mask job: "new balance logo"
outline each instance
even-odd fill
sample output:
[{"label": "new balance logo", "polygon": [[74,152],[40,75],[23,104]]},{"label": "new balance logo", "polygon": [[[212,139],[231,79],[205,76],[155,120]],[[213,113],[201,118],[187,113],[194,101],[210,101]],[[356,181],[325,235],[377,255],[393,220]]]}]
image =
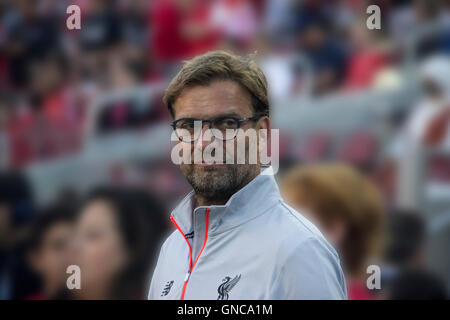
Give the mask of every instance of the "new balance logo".
[{"label": "new balance logo", "polygon": [[161,296],[167,296],[171,289],[174,282],[173,279],[172,281],[168,281],[165,286],[162,292]]},{"label": "new balance logo", "polygon": [[191,232],[186,234],[185,235],[186,239],[194,238],[194,231]]}]

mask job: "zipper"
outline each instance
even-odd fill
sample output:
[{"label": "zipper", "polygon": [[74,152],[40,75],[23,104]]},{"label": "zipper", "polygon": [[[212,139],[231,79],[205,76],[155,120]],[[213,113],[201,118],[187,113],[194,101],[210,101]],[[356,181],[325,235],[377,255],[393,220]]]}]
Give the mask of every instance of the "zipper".
[{"label": "zipper", "polygon": [[207,240],[208,233],[209,219],[209,214],[210,208],[206,208],[206,217],[205,236],[204,240],[203,245],[197,257],[194,262],[193,264],[192,261],[192,251],[191,246],[189,242],[184,233],[175,220],[172,215],[170,217],[171,221],[182,235],[186,242],[188,246],[189,250],[189,267],[184,279],[184,283],[180,300],[184,300],[185,293],[188,282],[190,278],[190,276],[197,262],[205,247]]}]

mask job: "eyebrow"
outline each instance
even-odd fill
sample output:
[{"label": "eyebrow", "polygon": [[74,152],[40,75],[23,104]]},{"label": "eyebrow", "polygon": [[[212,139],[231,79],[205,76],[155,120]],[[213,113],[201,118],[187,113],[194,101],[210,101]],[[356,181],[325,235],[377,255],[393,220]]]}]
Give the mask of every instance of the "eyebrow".
[{"label": "eyebrow", "polygon": [[212,119],[220,117],[235,117],[239,118],[241,117],[238,113],[234,112],[232,112],[230,113],[222,114],[217,116],[213,118]]},{"label": "eyebrow", "polygon": [[238,113],[234,112],[229,112],[231,113],[221,114],[219,115],[211,118],[209,119],[201,119],[193,117],[182,117],[178,119],[174,120],[175,121],[183,119],[187,119],[204,120],[210,120],[222,117],[234,117],[241,118],[241,117]]}]

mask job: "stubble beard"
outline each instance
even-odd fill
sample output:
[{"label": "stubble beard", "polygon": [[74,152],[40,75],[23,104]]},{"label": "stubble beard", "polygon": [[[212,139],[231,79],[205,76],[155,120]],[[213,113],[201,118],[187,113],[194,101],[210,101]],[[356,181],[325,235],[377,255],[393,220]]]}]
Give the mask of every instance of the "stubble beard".
[{"label": "stubble beard", "polygon": [[205,201],[212,204],[217,203],[224,203],[235,193],[251,181],[255,176],[259,174],[260,169],[259,165],[255,164],[251,165],[247,164],[243,164],[208,166],[200,166],[193,164],[185,164],[180,166],[182,172],[193,189],[198,199],[201,198]]}]

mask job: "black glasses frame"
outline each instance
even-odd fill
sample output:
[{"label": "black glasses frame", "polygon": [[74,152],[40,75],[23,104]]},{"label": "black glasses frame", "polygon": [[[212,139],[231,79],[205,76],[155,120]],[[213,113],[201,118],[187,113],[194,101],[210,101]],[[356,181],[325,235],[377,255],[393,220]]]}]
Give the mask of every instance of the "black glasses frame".
[{"label": "black glasses frame", "polygon": [[[209,128],[211,131],[213,124],[213,122],[217,120],[222,118],[231,119],[235,120],[237,123],[236,133],[234,137],[229,139],[222,139],[220,140],[225,141],[235,139],[236,135],[237,137],[237,132],[240,128],[242,123],[250,121],[256,121],[260,119],[260,118],[264,116],[264,114],[258,114],[248,118],[240,118],[233,116],[218,116],[211,119],[203,120],[204,119],[190,118],[181,118],[174,121],[173,121],[170,125],[173,129],[177,135],[178,139],[183,142],[192,142],[197,141],[198,137],[194,139],[187,141],[184,140],[180,138],[176,132],[177,127],[176,126],[178,122],[187,120],[200,121],[202,122],[202,129],[205,122],[209,124]],[[216,138],[215,136],[213,135]]]}]

